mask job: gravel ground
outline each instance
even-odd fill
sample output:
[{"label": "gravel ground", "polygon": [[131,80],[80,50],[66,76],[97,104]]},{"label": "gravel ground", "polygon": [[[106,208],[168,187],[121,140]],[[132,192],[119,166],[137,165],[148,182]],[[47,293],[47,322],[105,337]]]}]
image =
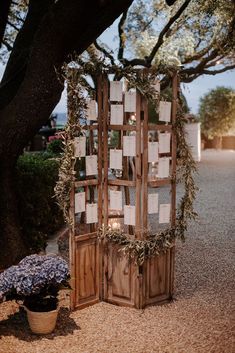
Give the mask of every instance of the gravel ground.
[{"label": "gravel ground", "polygon": [[57,328],[53,334],[42,337],[38,337],[30,333],[24,314],[20,313],[16,304],[12,303],[4,303],[0,305],[0,353],[58,353],[62,352],[71,353],[112,353],[116,352],[133,353],[235,353],[234,326],[234,266],[235,192],[235,152],[229,151],[204,151],[202,157],[202,161],[199,165],[199,174],[196,179],[200,188],[196,205],[199,216],[198,222],[190,224],[186,244],[177,244],[175,291],[175,301],[167,305],[150,307],[142,311],[114,306],[106,303],[101,303],[85,309],[70,314],[66,307],[61,307]]}]

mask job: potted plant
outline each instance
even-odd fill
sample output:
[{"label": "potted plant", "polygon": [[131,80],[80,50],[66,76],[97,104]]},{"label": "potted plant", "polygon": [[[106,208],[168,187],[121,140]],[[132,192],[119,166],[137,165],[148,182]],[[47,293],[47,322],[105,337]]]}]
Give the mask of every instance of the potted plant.
[{"label": "potted plant", "polygon": [[33,332],[39,334],[44,334],[51,333],[55,328],[58,312],[58,298],[59,290],[62,289],[70,288],[69,281],[69,271],[67,262],[59,256],[47,255],[31,255],[24,258],[18,265],[10,267],[0,274],[0,300],[13,300],[22,301],[27,314],[30,327]]}]

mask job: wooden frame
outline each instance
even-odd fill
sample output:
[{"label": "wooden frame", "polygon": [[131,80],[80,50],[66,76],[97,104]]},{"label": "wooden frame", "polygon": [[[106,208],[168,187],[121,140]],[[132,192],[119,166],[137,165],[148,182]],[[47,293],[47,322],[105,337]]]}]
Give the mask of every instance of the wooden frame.
[{"label": "wooden frame", "polygon": [[[176,208],[176,185],[174,177],[176,173],[176,138],[172,126],[176,118],[178,81],[177,73],[172,80],[172,91],[173,95],[171,117],[171,124],[153,124],[148,122],[148,103],[137,89],[136,100],[136,125],[128,125],[129,113],[124,113],[124,125],[109,125],[109,118],[110,105],[109,98],[109,82],[108,75],[102,74],[97,81],[98,123],[84,127],[90,134],[89,149],[94,150],[94,131],[97,130],[98,144],[98,177],[73,182],[71,196],[71,207],[70,212],[76,224],[74,199],[76,188],[97,188],[98,216],[98,225],[90,227],[90,232],[86,234],[79,234],[79,227],[74,226],[70,231],[70,258],[72,281],[71,308],[82,308],[102,300],[113,304],[141,308],[146,306],[171,300],[173,293],[174,265],[174,248],[159,256],[154,257],[146,261],[142,266],[138,266],[131,262],[127,256],[122,255],[118,246],[104,239],[99,242],[97,236],[97,229],[103,225],[107,226],[112,218],[123,219],[123,214],[112,214],[109,209],[109,188],[123,189],[125,202],[128,206],[131,202],[130,188],[135,188],[135,226],[126,226],[128,233],[137,239],[145,239],[148,227],[148,188],[160,188],[168,185],[171,189],[171,226],[175,226]],[[148,180],[148,137],[149,131],[166,131],[171,133],[171,153],[167,156],[171,158],[171,177],[162,179]],[[109,150],[108,139],[110,130],[118,132],[119,149],[123,147],[122,142],[123,136],[134,133],[136,137],[136,155],[133,159],[132,179],[130,175],[130,164],[129,157],[123,157],[123,174],[121,178],[109,179]]]}]

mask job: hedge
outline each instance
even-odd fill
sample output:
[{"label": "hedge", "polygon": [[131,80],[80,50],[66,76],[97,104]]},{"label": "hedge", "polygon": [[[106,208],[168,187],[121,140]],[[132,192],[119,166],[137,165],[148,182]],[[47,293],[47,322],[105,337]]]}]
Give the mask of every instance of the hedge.
[{"label": "hedge", "polygon": [[58,175],[59,160],[55,156],[54,154],[46,152],[39,152],[37,153],[26,153],[19,158],[17,165],[17,178],[20,219],[24,237],[27,241],[30,251],[36,252],[45,249],[48,237],[58,230],[64,223],[62,214],[58,206],[54,197],[54,188]]}]

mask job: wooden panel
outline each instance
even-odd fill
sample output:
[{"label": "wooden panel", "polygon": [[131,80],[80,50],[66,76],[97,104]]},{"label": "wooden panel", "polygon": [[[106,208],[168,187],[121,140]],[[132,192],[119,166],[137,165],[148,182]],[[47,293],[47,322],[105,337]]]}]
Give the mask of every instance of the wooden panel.
[{"label": "wooden panel", "polygon": [[78,308],[86,306],[94,303],[99,300],[99,265],[98,242],[97,238],[92,235],[89,239],[85,239],[77,237],[76,241],[75,256],[76,260],[75,265],[76,287],[75,288],[75,307]]},{"label": "wooden panel", "polygon": [[135,278],[136,270],[134,264],[130,263],[129,259],[125,256],[119,251],[119,247],[112,244],[108,246],[108,255],[107,253],[108,260],[108,270],[106,274],[106,278],[108,290],[107,293],[107,298],[104,298],[109,302],[114,303],[120,305],[125,305],[134,306],[134,300]]},{"label": "wooden panel", "polygon": [[171,264],[170,265],[171,259],[171,255],[169,250],[167,253],[157,256],[146,261],[145,270],[145,305],[153,304],[172,299],[171,298],[170,287],[171,276],[170,272]]}]

